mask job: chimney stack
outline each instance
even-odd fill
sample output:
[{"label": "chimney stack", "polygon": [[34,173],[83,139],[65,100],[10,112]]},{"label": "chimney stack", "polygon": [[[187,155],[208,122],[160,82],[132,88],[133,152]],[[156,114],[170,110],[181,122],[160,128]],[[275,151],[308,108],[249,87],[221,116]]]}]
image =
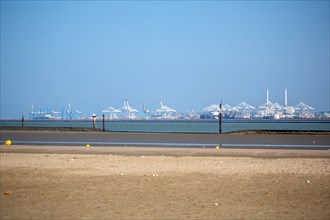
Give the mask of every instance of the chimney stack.
[{"label": "chimney stack", "polygon": [[287,104],[288,99],[287,94],[287,89],[285,89],[285,107],[287,107],[287,106],[288,102]]}]

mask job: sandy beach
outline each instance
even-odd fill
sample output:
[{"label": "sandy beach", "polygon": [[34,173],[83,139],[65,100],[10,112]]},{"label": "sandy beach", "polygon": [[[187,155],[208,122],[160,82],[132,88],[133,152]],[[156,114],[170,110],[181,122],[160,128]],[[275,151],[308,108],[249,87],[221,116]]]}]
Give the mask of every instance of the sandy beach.
[{"label": "sandy beach", "polygon": [[0,147],[1,165],[1,219],[169,219],[330,219],[330,150],[272,150],[250,149],[223,149],[167,148],[101,147],[35,146],[2,146]]}]

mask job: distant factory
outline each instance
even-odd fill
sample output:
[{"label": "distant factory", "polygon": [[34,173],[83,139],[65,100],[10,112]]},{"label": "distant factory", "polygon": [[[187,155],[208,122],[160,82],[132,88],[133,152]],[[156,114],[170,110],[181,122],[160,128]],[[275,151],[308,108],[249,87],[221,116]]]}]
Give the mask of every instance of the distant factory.
[{"label": "distant factory", "polygon": [[[219,104],[212,104],[200,110],[200,113],[195,113],[194,110],[183,113],[178,112],[174,109],[163,104],[163,100],[161,98],[160,101],[159,108],[152,110],[148,109],[145,102],[143,102],[141,112],[136,108],[132,107],[127,99],[123,99],[123,106],[118,108],[110,106],[102,110],[100,114],[96,116],[100,118],[103,114],[107,120],[121,120],[125,119],[132,120],[145,119],[158,120],[167,119],[165,120],[178,119],[218,119],[220,112],[222,113],[223,118],[228,119],[299,119],[322,118],[330,118],[329,112],[325,112],[316,114],[315,109],[312,107],[302,102],[292,106],[288,104],[288,92],[285,88],[284,95],[284,105],[271,102],[269,95],[269,91],[267,88],[266,93],[266,102],[259,106],[253,106],[245,102],[244,101],[235,106],[231,106],[227,104],[221,104],[221,109]],[[33,104],[29,109],[30,119],[53,119],[64,120],[87,119],[91,117],[90,115],[83,115],[81,111],[72,109],[70,102],[68,108],[56,111],[45,109],[34,110]]]},{"label": "distant factory", "polygon": [[193,111],[184,113],[179,113],[174,109],[164,105],[162,100],[160,100],[160,108],[153,110],[148,110],[144,102],[142,114],[138,115],[139,111],[129,105],[128,100],[124,100],[124,106],[117,109],[111,106],[103,110],[102,113],[107,113],[107,118],[112,119],[182,119],[217,119],[219,114],[221,111],[225,119],[276,119],[315,118],[316,116],[314,108],[302,102],[301,102],[294,106],[288,105],[288,93],[286,88],[284,92],[284,105],[271,102],[269,98],[269,91],[267,88],[266,93],[266,102],[258,107],[253,106],[243,101],[239,104],[235,106],[231,106],[227,104],[222,105],[220,110],[220,104],[212,104],[202,109],[201,113],[197,114]]},{"label": "distant factory", "polygon": [[284,106],[278,103],[274,103],[270,101],[269,96],[269,91],[267,88],[266,93],[266,103],[263,104],[257,107],[251,105],[243,101],[243,102],[235,106],[231,106],[227,104],[223,105],[221,109],[219,104],[213,104],[202,109],[201,118],[217,118],[221,111],[225,119],[226,118],[249,119],[253,118],[256,119],[285,119],[304,118],[306,119],[311,118],[315,118],[315,109],[312,107],[302,102],[298,103],[297,105],[293,106],[288,105],[288,94],[287,89],[285,89],[284,96]]}]

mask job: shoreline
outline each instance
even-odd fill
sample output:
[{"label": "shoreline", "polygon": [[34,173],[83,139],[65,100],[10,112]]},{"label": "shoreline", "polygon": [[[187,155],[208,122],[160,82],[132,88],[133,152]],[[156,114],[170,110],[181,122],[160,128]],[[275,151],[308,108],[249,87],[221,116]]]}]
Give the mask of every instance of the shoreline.
[{"label": "shoreline", "polygon": [[[240,118],[233,119],[223,118],[223,123],[307,123],[305,122],[312,123],[330,123],[330,118],[311,118],[281,119],[264,119],[260,118],[244,119],[238,119]],[[151,122],[149,123],[158,122],[176,122],[197,123],[218,123],[219,119],[111,119],[105,118],[105,122]],[[25,119],[26,122],[92,122],[92,118],[88,119],[84,118],[85,119]],[[17,122],[21,122],[21,118],[4,118],[0,119],[0,123],[2,121]],[[97,118],[96,121],[98,122],[102,122],[103,118]]]},{"label": "shoreline", "polygon": [[[147,133],[154,134],[163,134],[161,133],[168,134],[217,134],[219,133],[214,133],[192,132],[154,132],[132,131],[111,131],[107,130],[103,131],[103,129],[99,128],[72,127],[26,127],[6,126],[0,126],[0,131],[61,131],[66,132],[64,131],[75,132],[95,132],[118,133],[138,133],[149,134]],[[281,134],[307,135],[330,135],[330,131],[322,130],[276,130],[268,129],[266,130],[243,130],[227,132],[222,133],[223,135],[230,134],[242,134],[246,135],[251,134],[270,134],[274,135]]]}]

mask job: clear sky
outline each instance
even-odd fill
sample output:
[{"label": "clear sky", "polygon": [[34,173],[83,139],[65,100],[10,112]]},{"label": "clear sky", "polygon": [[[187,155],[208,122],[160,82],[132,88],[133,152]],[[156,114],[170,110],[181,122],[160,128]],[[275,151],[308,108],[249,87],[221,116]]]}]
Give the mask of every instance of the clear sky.
[{"label": "clear sky", "polygon": [[124,99],[128,99],[131,105],[141,111],[144,100],[149,109],[159,108],[159,98],[163,99],[164,104],[182,112],[193,109],[197,112],[211,104],[222,102],[232,105],[236,105],[243,101],[255,106],[266,103],[266,89],[270,89],[270,100],[284,105],[284,88],[288,89],[289,105],[294,105],[301,101],[314,107],[319,111],[329,110],[329,1],[306,1],[141,1],[1,1],[1,118],[19,118],[23,112],[27,116],[29,105],[34,104],[35,109],[44,108],[59,110],[67,107],[69,101],[72,107],[88,115],[94,113],[100,115],[102,110],[109,106],[121,107]]}]

